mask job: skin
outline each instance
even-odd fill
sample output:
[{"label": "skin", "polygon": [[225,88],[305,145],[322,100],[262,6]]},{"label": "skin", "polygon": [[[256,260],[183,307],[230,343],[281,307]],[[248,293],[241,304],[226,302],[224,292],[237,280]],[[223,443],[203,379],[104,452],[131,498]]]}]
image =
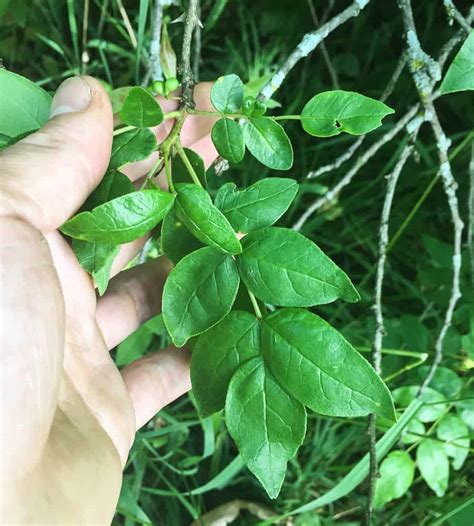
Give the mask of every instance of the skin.
[{"label": "skin", "polygon": [[[146,238],[123,246],[113,268],[114,277],[105,295],[98,299],[92,281],[79,265],[68,243],[57,228],[74,214],[100,181],[109,162],[113,125],[113,117],[108,97],[98,82],[89,77],[84,77],[91,99],[87,109],[56,115],[39,131],[0,152],[0,190],[2,197],[0,210],[1,320],[0,382],[2,423],[1,432],[1,524],[110,524],[119,495],[123,469],[136,431],[166,405],[189,389],[189,356],[187,350],[170,348],[139,360],[119,372],[108,352],[147,320],[160,312],[162,287],[171,264],[163,257],[126,271],[120,270],[138,253]],[[190,116],[183,127],[182,142],[197,151],[209,166],[217,154],[210,139],[213,119]],[[153,157],[123,170],[137,184],[157,158]],[[204,83],[194,89],[198,109],[210,110],[210,84]],[[166,121],[154,130],[160,143],[167,135],[173,121]],[[176,109],[176,101],[159,100],[165,112]]]}]

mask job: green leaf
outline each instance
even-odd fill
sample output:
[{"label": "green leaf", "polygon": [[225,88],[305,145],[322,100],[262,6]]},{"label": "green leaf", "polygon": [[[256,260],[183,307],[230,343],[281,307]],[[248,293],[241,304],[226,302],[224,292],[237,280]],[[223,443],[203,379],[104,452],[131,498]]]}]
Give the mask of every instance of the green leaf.
[{"label": "green leaf", "polygon": [[[98,288],[99,295],[103,295],[106,291],[113,262],[120,250],[119,246],[112,244],[101,244],[89,241],[73,239],[72,247],[79,262],[84,269],[91,274]],[[88,211],[107,202],[108,201],[135,191],[135,188],[129,178],[120,172],[115,170],[110,170],[105,175],[97,187],[90,195],[81,208],[81,211]]]},{"label": "green leaf", "polygon": [[286,212],[298,192],[298,184],[293,179],[281,178],[265,178],[245,189],[239,191],[234,183],[228,183],[221,186],[215,198],[215,205],[222,211],[236,231],[247,233],[273,224]]},{"label": "green leaf", "polygon": [[240,162],[244,158],[245,152],[244,136],[242,132],[242,129],[238,123],[230,119],[221,119],[216,122],[212,128],[211,137],[215,147],[219,154],[230,162],[235,164]]},{"label": "green leaf", "polygon": [[173,208],[168,212],[163,221],[161,231],[161,247],[164,254],[175,264],[179,262],[184,257],[194,251],[204,246],[199,240],[194,237],[181,220],[177,216]]},{"label": "green leaf", "polygon": [[241,366],[234,375],[230,383],[225,405],[226,415],[226,422],[229,432],[236,443],[246,465],[262,484],[270,497],[274,499],[278,496],[285,476],[287,463],[296,453],[304,438],[306,430],[306,415],[304,407],[284,390],[279,385],[266,368],[261,359],[256,358]]},{"label": "green leaf", "polygon": [[239,254],[242,250],[241,245],[231,225],[222,213],[213,205],[210,197],[206,190],[194,184],[187,184],[181,183],[176,185],[177,194],[175,206],[176,213],[193,235],[206,244],[220,249],[231,254]]},{"label": "green leaf", "polygon": [[241,311],[231,311],[224,319],[199,337],[193,349],[191,363],[191,377],[193,391],[201,417],[206,417],[224,408],[227,389],[232,376],[243,363],[259,355],[259,333],[257,317],[247,312]]},{"label": "green leaf", "polygon": [[[172,160],[172,177],[174,183],[190,183],[191,179],[189,172],[182,159],[179,155],[175,155]],[[191,149],[183,148],[185,152],[201,183],[205,188],[207,185],[207,180],[204,162],[200,155]]]},{"label": "green leaf", "polygon": [[120,246],[108,244],[101,244],[93,242],[85,241],[78,239],[73,239],[72,247],[77,258],[82,268],[92,275],[98,289],[99,295],[103,295],[106,290],[109,281],[111,268],[114,260],[120,250]]},{"label": "green leaf", "polygon": [[317,315],[302,309],[282,309],[265,317],[262,324],[261,341],[262,354],[271,372],[283,387],[302,403],[318,413],[331,416],[362,416],[372,412],[394,420],[394,410],[390,392],[369,363],[351,345],[340,333]]},{"label": "green leaf", "polygon": [[144,356],[148,351],[154,336],[163,336],[167,334],[166,328],[163,321],[163,317],[161,314],[152,318],[146,322],[130,335],[121,343],[117,346],[117,352],[115,358],[115,362],[118,367],[123,367]]},{"label": "green leaf", "polygon": [[447,414],[441,420],[437,428],[437,437],[441,440],[445,441],[445,450],[447,455],[453,459],[452,465],[455,470],[459,470],[463,465],[469,453],[470,444],[469,429],[462,419],[456,415],[452,414]]},{"label": "green leaf", "polygon": [[[327,492],[313,500],[295,509],[290,510],[285,513],[283,517],[299,514],[315,510],[332,503],[346,496],[365,480],[369,472],[370,462],[369,453],[367,453],[338,483]],[[396,442],[401,433],[417,412],[422,404],[419,400],[415,400],[404,412],[400,418],[377,442],[376,447],[377,459],[382,459],[390,450]]]},{"label": "green leaf", "polygon": [[293,164],[293,151],[291,143],[282,126],[270,118],[264,117],[256,117],[249,120],[243,127],[245,144],[250,152],[256,159],[269,168],[277,170],[287,170],[291,168]]},{"label": "green leaf", "polygon": [[357,302],[360,297],[347,275],[311,241],[295,231],[288,229],[271,227],[253,232],[244,237],[242,241],[243,253],[238,259],[239,273],[247,286],[261,301],[280,306],[307,306],[329,303],[339,298],[349,302]]},{"label": "green leaf", "polygon": [[116,135],[113,139],[111,158],[109,165],[109,169],[119,168],[129,163],[144,160],[156,149],[157,144],[155,135],[148,128],[138,128]]},{"label": "green leaf", "polygon": [[122,173],[116,170],[109,170],[96,188],[89,196],[81,208],[81,211],[88,211],[109,201],[135,191],[135,187],[129,178]]},{"label": "green leaf", "polygon": [[0,133],[11,138],[34,131],[42,127],[44,123],[48,120],[50,115],[51,97],[46,91],[26,78],[1,68],[0,69]]},{"label": "green leaf", "polygon": [[[459,394],[462,388],[462,379],[452,370],[443,366],[439,366],[436,370],[430,385],[431,388],[441,393],[448,398],[454,398]],[[420,386],[426,377],[431,366],[421,366],[416,369],[410,377],[418,381]]]},{"label": "green leaf", "polygon": [[[307,400],[307,405],[319,413],[337,416],[352,416],[368,414],[370,410],[389,420],[394,420],[394,409],[389,390],[366,359],[356,351],[348,341],[335,329],[324,320],[312,313],[302,309],[284,309],[265,318],[266,334],[266,343],[262,345],[264,355],[268,357],[270,366],[278,376],[289,390],[291,384],[301,391],[301,401]],[[303,385],[305,376],[317,376],[317,388],[313,389],[310,385]],[[288,359],[287,364],[295,364],[295,370],[284,371],[283,362],[284,355]],[[301,389],[296,385],[297,377],[301,377]]]},{"label": "green leaf", "polygon": [[244,89],[241,79],[235,74],[228,75],[219,77],[214,84],[211,90],[211,100],[213,105],[219,112],[226,113],[235,113],[242,107]]},{"label": "green leaf", "polygon": [[204,247],[190,254],[182,259],[171,272],[165,284],[163,295],[163,315],[166,326],[175,345],[179,347],[183,346],[189,338],[201,334],[215,325],[229,313],[236,296],[240,281],[234,260],[224,253],[209,247]]},{"label": "green leaf", "polygon": [[113,113],[115,114],[120,112],[128,95],[130,91],[134,87],[130,86],[123,87],[117,88],[108,93],[112,108]]},{"label": "green leaf", "polygon": [[412,444],[419,441],[421,437],[425,434],[425,427],[423,423],[418,420],[419,419],[414,418],[408,425],[401,437],[401,442],[404,444]]},{"label": "green leaf", "polygon": [[440,87],[441,94],[444,94],[474,89],[474,31],[471,32],[449,67]]},{"label": "green leaf", "polygon": [[375,491],[373,503],[375,508],[379,508],[383,506],[387,503],[404,495],[408,490],[413,482],[415,465],[408,453],[404,451],[395,451],[390,453],[380,466],[380,477],[376,481]]},{"label": "green leaf", "polygon": [[166,192],[155,190],[142,190],[122,196],[97,207],[90,211],[80,213],[62,225],[61,230],[64,234],[77,239],[109,244],[120,244],[132,241],[143,235],[153,228],[161,221],[173,204],[174,196]]},{"label": "green leaf", "polygon": [[217,121],[212,128],[211,137],[214,144],[219,154],[232,163],[238,163],[243,159],[245,152],[245,147],[242,129],[238,123],[233,120],[226,118],[224,118]]},{"label": "green leaf", "polygon": [[416,458],[418,468],[423,478],[429,487],[435,492],[438,497],[442,497],[447,490],[449,478],[449,462],[443,444],[430,439],[423,439],[418,446]]},{"label": "green leaf", "polygon": [[139,87],[133,87],[128,93],[120,113],[120,119],[124,124],[141,128],[151,127],[159,124],[163,121],[164,117],[161,107],[155,99],[146,89]]},{"label": "green leaf", "polygon": [[[422,422],[434,422],[443,413],[446,408],[446,404],[437,402],[442,402],[446,399],[441,393],[427,386],[421,396],[421,400],[429,404],[436,404],[434,405],[424,405],[416,417]],[[418,396],[419,386],[405,386],[394,390],[392,394],[395,404],[402,407],[407,406]]]},{"label": "green leaf", "polygon": [[361,135],[369,132],[379,127],[383,118],[395,111],[383,103],[355,92],[337,90],[320,93],[313,97],[305,106],[301,114],[301,122],[304,130],[311,135],[319,137],[331,137],[344,132],[354,135]]}]

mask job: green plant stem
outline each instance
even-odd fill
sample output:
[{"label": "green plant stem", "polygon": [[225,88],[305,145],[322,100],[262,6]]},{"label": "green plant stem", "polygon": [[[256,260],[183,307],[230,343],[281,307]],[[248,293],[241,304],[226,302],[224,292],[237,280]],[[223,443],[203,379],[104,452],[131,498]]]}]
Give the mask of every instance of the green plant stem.
[{"label": "green plant stem", "polygon": [[168,182],[169,188],[172,193],[176,193],[173,183],[172,179],[170,163],[169,162],[169,152],[164,153],[164,164],[166,177]]},{"label": "green plant stem", "polygon": [[172,119],[180,117],[183,113],[182,110],[175,110],[177,111],[167,112],[169,113],[164,113],[164,120]]},{"label": "green plant stem", "polygon": [[254,295],[248,288],[247,290],[248,294],[252,303],[256,316],[260,319],[262,318],[262,314],[255,296]]},{"label": "green plant stem", "polygon": [[145,177],[145,179],[140,188],[141,189],[143,189],[146,185],[152,178],[155,174],[163,162],[163,158],[160,156],[156,161]]},{"label": "green plant stem", "polygon": [[[227,114],[219,112],[207,111],[202,110],[188,109],[187,112],[192,115],[210,117],[221,118],[225,118],[240,119],[242,118],[247,119],[252,118],[242,113],[231,113]],[[262,117],[268,118],[276,121],[281,120],[300,120],[302,116],[298,115],[289,115],[271,116],[263,115]]]},{"label": "green plant stem", "polygon": [[194,183],[202,188],[202,185],[198,177],[194,168],[188,158],[178,138],[174,145],[176,151],[183,161]]},{"label": "green plant stem", "polygon": [[113,135],[114,137],[134,129],[136,127],[132,126],[125,126],[114,130],[113,133]]}]

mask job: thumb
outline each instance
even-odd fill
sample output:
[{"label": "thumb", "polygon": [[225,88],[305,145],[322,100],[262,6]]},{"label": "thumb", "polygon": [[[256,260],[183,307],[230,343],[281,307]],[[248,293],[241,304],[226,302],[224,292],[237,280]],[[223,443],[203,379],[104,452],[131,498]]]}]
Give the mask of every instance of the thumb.
[{"label": "thumb", "polygon": [[0,152],[0,182],[3,198],[0,214],[20,218],[29,222],[44,233],[49,232],[57,228],[77,210],[100,181],[107,167],[110,157],[113,129],[113,117],[110,103],[106,93],[99,82],[90,77],[73,77],[63,82],[54,96],[51,109],[51,118],[42,129],[28,136],[12,146]]}]

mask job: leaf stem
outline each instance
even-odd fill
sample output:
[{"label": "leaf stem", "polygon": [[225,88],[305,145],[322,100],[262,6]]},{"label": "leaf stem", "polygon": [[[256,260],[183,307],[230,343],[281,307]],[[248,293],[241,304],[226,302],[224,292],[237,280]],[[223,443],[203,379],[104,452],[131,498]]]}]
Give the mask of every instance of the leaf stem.
[{"label": "leaf stem", "polygon": [[262,314],[255,296],[254,295],[248,288],[247,290],[248,294],[252,303],[256,316],[260,319],[262,318]]},{"label": "leaf stem", "polygon": [[195,184],[202,188],[202,184],[197,175],[195,170],[185,152],[178,138],[174,146],[178,154],[181,158],[187,169],[192,179]]},{"label": "leaf stem", "polygon": [[[250,119],[250,117],[242,113],[230,113],[228,114],[219,112],[190,109],[188,109],[187,112],[192,115],[201,116],[221,118],[226,118],[239,119],[243,118],[246,119]],[[281,120],[301,120],[301,115],[285,115],[273,116],[263,115],[262,117],[268,118],[276,121]]]},{"label": "leaf stem", "polygon": [[175,110],[177,111],[167,112],[169,113],[164,113],[164,120],[176,118],[181,116],[183,112],[180,110]]},{"label": "leaf stem", "polygon": [[114,137],[126,132],[127,132],[135,128],[134,126],[124,126],[113,131],[113,135]]},{"label": "leaf stem", "polygon": [[165,172],[170,190],[173,194],[177,192],[176,191],[173,184],[171,172],[171,169],[169,161],[169,152],[167,151],[164,155],[164,162]]}]

